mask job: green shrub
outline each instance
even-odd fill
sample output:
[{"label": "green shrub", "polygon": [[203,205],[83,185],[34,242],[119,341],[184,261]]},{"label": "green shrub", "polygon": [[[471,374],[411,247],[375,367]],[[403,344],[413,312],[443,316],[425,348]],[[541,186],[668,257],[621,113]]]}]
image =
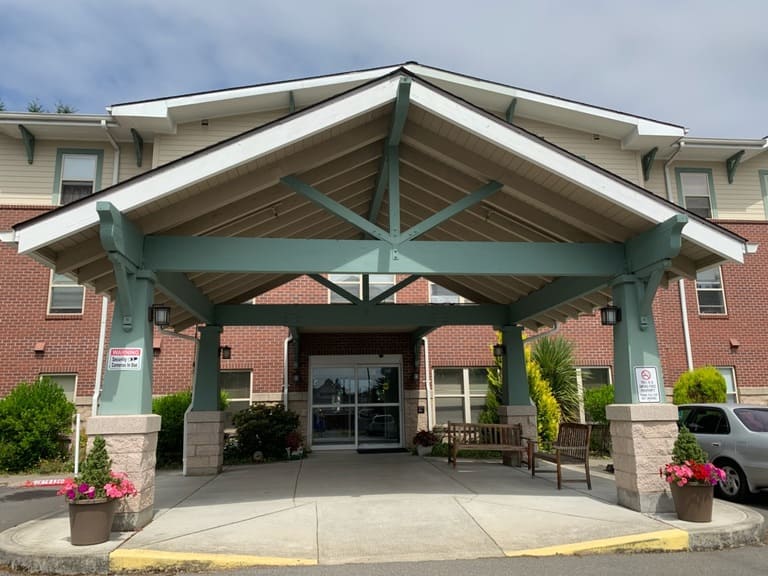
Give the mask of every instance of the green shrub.
[{"label": "green shrub", "polygon": [[281,404],[254,404],[247,409],[234,415],[233,422],[237,430],[238,447],[243,455],[251,455],[257,451],[261,452],[266,459],[283,459],[287,458],[286,449],[286,439],[290,432],[298,432],[299,418],[297,414],[287,409]]},{"label": "green shrub", "polygon": [[713,366],[704,366],[688,372],[683,373],[675,384],[673,391],[673,403],[677,405],[689,403],[721,403],[726,401],[726,383],[724,377]]},{"label": "green shrub", "polygon": [[[152,399],[152,412],[161,416],[161,429],[158,434],[157,455],[157,467],[179,465],[183,459],[184,421],[184,415],[192,400],[192,390],[187,390]],[[227,404],[226,397],[222,392],[219,403],[219,409],[224,410]]]},{"label": "green shrub", "polygon": [[615,398],[614,385],[606,385],[595,388],[589,388],[584,390],[584,407],[586,420],[589,422],[605,424],[608,423],[606,415],[606,406],[613,403]]},{"label": "green shrub", "polygon": [[[502,364],[502,357],[494,357],[494,366],[487,369],[487,375],[488,387],[484,407],[479,416],[479,422],[489,424],[500,423],[498,409],[501,403],[502,385],[502,376],[501,372]],[[497,343],[501,343],[501,333],[497,331]]]},{"label": "green shrub", "polygon": [[548,382],[551,390],[559,405],[563,421],[570,422],[580,422],[580,401],[574,361],[574,352],[573,343],[561,336],[541,338],[535,342],[532,352],[533,358],[540,367],[542,378]]},{"label": "green shrub", "polygon": [[550,388],[549,384],[542,376],[540,368],[532,356],[530,349],[526,346],[525,355],[530,397],[536,406],[537,412],[537,433],[540,446],[545,449],[549,449],[557,437],[561,413],[559,405]]},{"label": "green shrub", "polygon": [[43,460],[60,460],[66,458],[66,444],[60,441],[61,437],[70,434],[75,407],[66,397],[61,388],[51,379],[44,377],[32,383],[21,382],[8,396],[0,400],[0,469],[12,472],[20,472],[34,468]]},{"label": "green shrub", "polygon": [[699,463],[703,463],[708,461],[708,455],[699,445],[695,437],[685,426],[681,426],[678,432],[678,436],[675,441],[673,449],[673,462],[676,464],[682,464],[687,461],[691,461]]}]

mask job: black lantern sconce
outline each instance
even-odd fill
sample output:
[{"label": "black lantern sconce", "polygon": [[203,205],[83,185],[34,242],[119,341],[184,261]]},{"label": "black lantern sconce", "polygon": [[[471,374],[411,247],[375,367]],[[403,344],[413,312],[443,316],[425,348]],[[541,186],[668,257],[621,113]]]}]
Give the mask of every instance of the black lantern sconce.
[{"label": "black lantern sconce", "polygon": [[164,328],[170,325],[170,306],[153,305],[148,308],[148,320],[160,329]]},{"label": "black lantern sconce", "polygon": [[601,324],[605,326],[613,326],[621,321],[621,308],[611,305],[609,305],[604,307],[600,308],[600,314]]},{"label": "black lantern sconce", "polygon": [[493,355],[495,358],[499,358],[504,357],[506,353],[506,349],[504,345],[499,343],[498,343],[493,346]]},{"label": "black lantern sconce", "polygon": [[219,349],[219,355],[221,359],[223,359],[227,360],[231,359],[232,350],[230,346],[220,346]]}]

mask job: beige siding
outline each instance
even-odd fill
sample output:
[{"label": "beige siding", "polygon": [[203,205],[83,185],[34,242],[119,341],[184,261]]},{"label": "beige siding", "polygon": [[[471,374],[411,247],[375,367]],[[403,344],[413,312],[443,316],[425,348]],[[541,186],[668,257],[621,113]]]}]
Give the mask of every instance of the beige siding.
[{"label": "beige siding", "polygon": [[[649,180],[644,182],[643,185],[646,189],[663,198],[667,199],[667,193],[665,185],[664,168],[664,161],[655,161],[652,167]],[[674,180],[674,173],[673,170],[670,174],[670,178]]]},{"label": "beige siding", "polygon": [[[153,147],[151,143],[145,143],[143,149],[142,167],[138,167],[136,163],[136,157],[133,143],[121,143],[120,146],[121,157],[120,161],[119,178],[121,182],[151,169],[153,157]],[[111,168],[108,179],[111,184],[112,174]],[[113,154],[114,151],[111,147],[109,154]]]},{"label": "beige siding", "polygon": [[639,154],[633,151],[622,150],[620,141],[601,136],[597,139],[591,134],[523,118],[515,119],[515,123],[529,131],[563,148],[576,155],[581,156],[593,163],[636,184],[642,185],[642,173],[639,167]]},{"label": "beige siding", "polygon": [[711,169],[712,173],[716,203],[716,218],[726,220],[765,220],[765,211],[760,187],[759,170],[768,170],[768,159],[764,154],[738,165],[732,185],[728,183],[725,162],[705,162],[675,161],[670,168],[674,201],[678,202],[679,194],[675,172],[675,168]]},{"label": "beige siding", "polygon": [[158,135],[155,140],[153,164],[156,167],[192,153],[211,145],[271,121],[286,114],[288,110],[207,119],[207,126],[200,121],[182,124],[178,124],[176,134],[170,135]]}]

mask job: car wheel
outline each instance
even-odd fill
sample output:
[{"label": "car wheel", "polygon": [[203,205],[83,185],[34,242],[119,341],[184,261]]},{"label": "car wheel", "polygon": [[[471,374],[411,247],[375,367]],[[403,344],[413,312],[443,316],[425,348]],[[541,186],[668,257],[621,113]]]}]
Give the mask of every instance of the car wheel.
[{"label": "car wheel", "polygon": [[723,499],[731,501],[741,501],[745,499],[749,491],[746,478],[740,467],[732,461],[725,461],[715,462],[715,465],[723,469],[726,475],[724,480],[719,483],[715,488],[716,495]]}]

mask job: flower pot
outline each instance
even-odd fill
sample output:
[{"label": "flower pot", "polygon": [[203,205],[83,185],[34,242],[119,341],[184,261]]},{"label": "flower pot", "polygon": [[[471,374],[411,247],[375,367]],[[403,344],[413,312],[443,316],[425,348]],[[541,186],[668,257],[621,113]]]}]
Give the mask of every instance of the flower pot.
[{"label": "flower pot", "polygon": [[81,500],[69,503],[69,511],[71,544],[76,546],[97,544],[105,542],[109,539],[113,520],[117,505],[117,500],[111,499],[99,499],[97,500]]},{"label": "flower pot", "polygon": [[417,453],[420,456],[427,456],[431,454],[432,452],[433,446],[428,446],[418,445],[417,443],[416,447]]},{"label": "flower pot", "polygon": [[673,482],[670,486],[675,507],[678,517],[681,520],[692,522],[710,522],[712,517],[713,498],[714,486],[708,485],[687,484],[682,487]]}]

